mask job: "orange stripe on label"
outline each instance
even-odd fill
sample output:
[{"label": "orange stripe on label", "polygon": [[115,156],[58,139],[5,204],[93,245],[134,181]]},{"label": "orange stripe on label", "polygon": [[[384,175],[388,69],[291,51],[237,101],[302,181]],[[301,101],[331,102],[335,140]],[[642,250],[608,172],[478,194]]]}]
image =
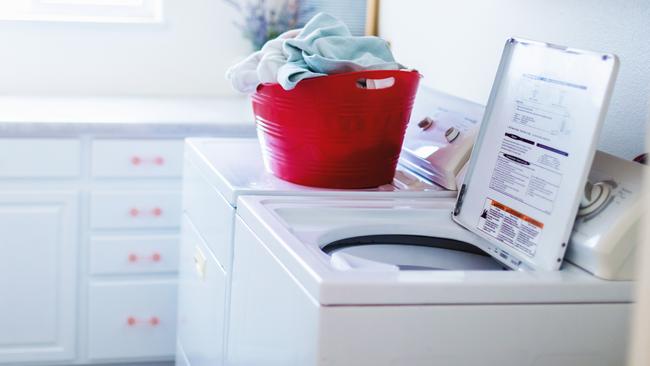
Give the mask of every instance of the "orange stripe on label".
[{"label": "orange stripe on label", "polygon": [[545,225],[543,223],[531,217],[521,213],[513,209],[498,202],[491,199],[491,205],[514,216],[518,217],[518,218],[542,229]]}]

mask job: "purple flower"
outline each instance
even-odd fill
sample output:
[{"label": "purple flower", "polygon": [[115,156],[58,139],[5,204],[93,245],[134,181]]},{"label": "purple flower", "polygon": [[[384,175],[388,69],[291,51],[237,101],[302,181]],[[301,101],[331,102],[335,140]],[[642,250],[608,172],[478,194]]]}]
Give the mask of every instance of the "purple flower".
[{"label": "purple flower", "polygon": [[235,22],[236,26],[241,30],[245,38],[250,40],[256,50],[261,49],[264,44],[269,40],[273,39],[288,30],[302,27],[314,12],[313,7],[305,4],[305,0],[284,0],[280,6],[273,6],[268,4],[267,0],[223,0],[237,10],[242,17],[241,22]]}]

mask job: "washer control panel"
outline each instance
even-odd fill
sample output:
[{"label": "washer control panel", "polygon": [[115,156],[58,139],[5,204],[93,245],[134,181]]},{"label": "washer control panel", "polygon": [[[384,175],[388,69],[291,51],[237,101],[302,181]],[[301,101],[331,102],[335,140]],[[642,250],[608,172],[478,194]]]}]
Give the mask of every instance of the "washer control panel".
[{"label": "washer control panel", "polygon": [[583,196],[581,200],[578,213],[578,217],[583,217],[593,215],[597,213],[607,205],[612,197],[612,192],[617,186],[615,182],[610,180],[598,181],[594,183],[588,181],[585,187]]},{"label": "washer control panel", "polygon": [[411,170],[448,190],[457,190],[457,176],[469,159],[484,110],[483,106],[462,99],[449,96],[427,88],[420,88],[414,105],[410,123],[407,129],[400,159],[400,163]]},{"label": "washer control panel", "polygon": [[596,155],[584,190],[567,252],[567,260],[600,277],[608,279],[633,279],[633,255],[639,240],[637,233],[641,217],[645,210],[642,195],[644,166],[638,163],[621,159],[599,151]]}]

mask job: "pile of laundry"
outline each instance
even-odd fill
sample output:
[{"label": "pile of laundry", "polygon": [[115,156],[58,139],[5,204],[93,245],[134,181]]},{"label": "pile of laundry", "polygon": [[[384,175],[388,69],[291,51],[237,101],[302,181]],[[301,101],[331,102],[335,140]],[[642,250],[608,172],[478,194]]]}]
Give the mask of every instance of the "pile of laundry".
[{"label": "pile of laundry", "polygon": [[278,83],[286,90],[292,90],[301,80],[335,74],[367,70],[396,70],[405,68],[395,61],[387,42],[380,38],[368,36],[361,37],[353,36],[347,26],[340,20],[328,14],[320,13],[315,16],[301,29],[291,30],[268,42],[262,48],[228,70],[226,75],[236,90],[243,93],[253,93],[261,83]]}]

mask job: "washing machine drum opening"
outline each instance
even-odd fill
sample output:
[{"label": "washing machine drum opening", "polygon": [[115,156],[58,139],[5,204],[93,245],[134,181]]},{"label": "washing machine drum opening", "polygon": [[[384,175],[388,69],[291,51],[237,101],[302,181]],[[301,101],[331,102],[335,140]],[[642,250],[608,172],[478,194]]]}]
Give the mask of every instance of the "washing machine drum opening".
[{"label": "washing machine drum opening", "polygon": [[395,266],[401,270],[505,270],[504,266],[480,249],[471,244],[453,239],[403,235],[380,235],[376,236],[364,236],[344,239],[328,244],[320,249],[331,256],[343,256],[356,259],[362,263],[378,263]]}]

